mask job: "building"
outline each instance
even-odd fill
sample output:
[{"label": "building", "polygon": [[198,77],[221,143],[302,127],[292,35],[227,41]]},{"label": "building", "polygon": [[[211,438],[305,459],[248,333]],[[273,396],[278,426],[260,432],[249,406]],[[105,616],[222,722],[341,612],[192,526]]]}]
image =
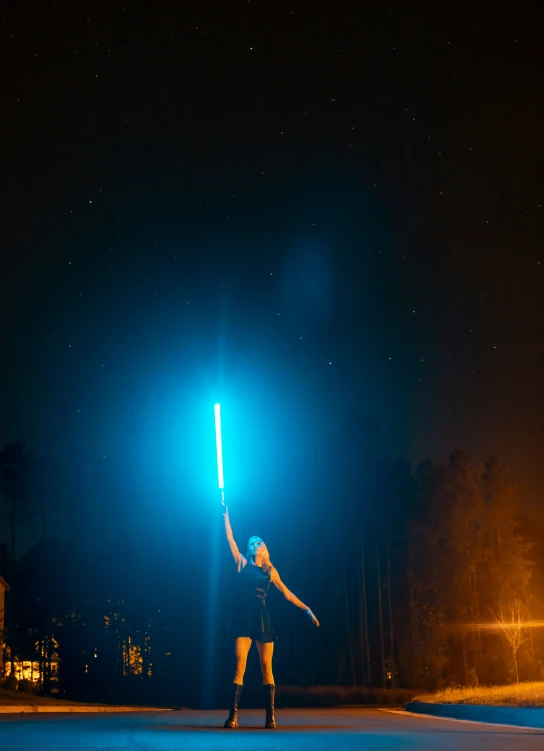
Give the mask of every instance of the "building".
[{"label": "building", "polygon": [[4,603],[5,601],[4,596],[6,591],[9,591],[10,587],[1,575],[0,578],[0,673],[2,672],[3,664],[3,643],[4,621]]}]

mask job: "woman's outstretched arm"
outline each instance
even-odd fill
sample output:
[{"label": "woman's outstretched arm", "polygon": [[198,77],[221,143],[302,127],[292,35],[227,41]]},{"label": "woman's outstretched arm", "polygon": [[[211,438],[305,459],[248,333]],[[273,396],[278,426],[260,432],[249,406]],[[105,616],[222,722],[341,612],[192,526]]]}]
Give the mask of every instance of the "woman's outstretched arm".
[{"label": "woman's outstretched arm", "polygon": [[225,505],[224,518],[225,530],[230,549],[239,571],[245,566],[247,562],[244,556],[240,552],[234,539],[229,517],[228,509]]},{"label": "woman's outstretched arm", "polygon": [[310,618],[313,624],[319,627],[319,621],[313,613],[311,609],[306,606],[297,596],[288,589],[281,579],[276,569],[273,569],[271,577],[272,582],[280,592],[284,595],[286,599],[297,607],[305,611]]}]

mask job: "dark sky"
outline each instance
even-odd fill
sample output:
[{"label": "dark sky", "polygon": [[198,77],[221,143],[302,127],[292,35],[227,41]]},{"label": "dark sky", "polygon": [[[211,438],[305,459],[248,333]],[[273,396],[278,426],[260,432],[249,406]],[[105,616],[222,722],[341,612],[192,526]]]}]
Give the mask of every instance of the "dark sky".
[{"label": "dark sky", "polygon": [[[143,436],[155,448],[137,470],[149,477],[161,472],[161,447],[184,445],[196,474],[212,402],[219,397],[243,438],[231,452],[240,465],[251,464],[254,473],[230,471],[247,490],[269,468],[263,455],[285,458],[305,444],[327,441],[351,409],[376,411],[389,434],[392,451],[417,462],[426,455],[441,461],[456,448],[501,456],[520,488],[524,510],[543,520],[542,280],[543,112],[539,24],[522,3],[326,2],[316,3],[247,1],[152,3],[50,2],[12,2],[0,30],[4,73],[1,176],[2,206],[0,441],[23,440],[44,454],[78,448],[95,457],[115,456],[132,435]],[[257,449],[264,424],[267,451]],[[204,488],[193,476],[178,481]]]}]

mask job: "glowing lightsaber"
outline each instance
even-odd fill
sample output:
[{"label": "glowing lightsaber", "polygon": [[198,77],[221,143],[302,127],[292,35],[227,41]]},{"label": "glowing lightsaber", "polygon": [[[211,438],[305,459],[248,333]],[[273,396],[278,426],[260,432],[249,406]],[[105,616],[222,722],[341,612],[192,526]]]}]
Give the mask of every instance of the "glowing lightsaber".
[{"label": "glowing lightsaber", "polygon": [[224,505],[224,487],[223,464],[222,448],[221,427],[220,404],[216,403],[214,406],[215,420],[216,443],[218,476],[218,485],[221,492],[221,501]]}]

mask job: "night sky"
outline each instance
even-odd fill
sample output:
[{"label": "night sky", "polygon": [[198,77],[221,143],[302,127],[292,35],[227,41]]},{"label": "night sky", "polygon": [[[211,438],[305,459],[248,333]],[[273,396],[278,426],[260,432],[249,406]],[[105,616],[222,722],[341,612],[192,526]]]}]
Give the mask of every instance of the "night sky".
[{"label": "night sky", "polygon": [[537,19],[512,3],[330,2],[194,1],[177,3],[12,2],[0,30],[4,73],[1,181],[2,205],[0,443],[19,439],[46,456],[81,451],[89,462],[139,455],[139,466],[126,466],[127,488],[163,474],[184,454],[170,484],[212,494],[213,434],[213,401],[221,399],[231,424],[230,479],[233,495],[255,493],[264,478],[270,485],[272,460],[288,474],[303,449],[330,441],[351,412],[374,411],[388,433],[391,452],[416,463],[427,455],[440,462],[457,448],[502,458],[520,489],[523,510],[543,521],[542,277],[544,113]]}]

